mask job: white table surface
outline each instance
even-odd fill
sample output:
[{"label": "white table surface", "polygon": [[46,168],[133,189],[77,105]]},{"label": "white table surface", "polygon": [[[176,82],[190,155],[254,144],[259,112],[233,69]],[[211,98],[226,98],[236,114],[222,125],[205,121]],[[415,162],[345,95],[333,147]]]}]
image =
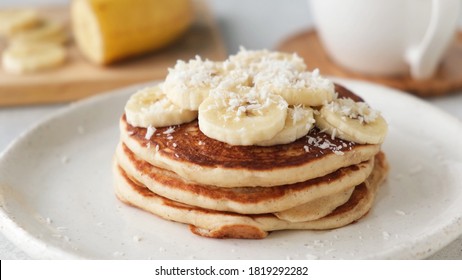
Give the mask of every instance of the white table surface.
[{"label": "white table surface", "polygon": [[[293,0],[289,1],[273,0],[210,0],[210,5],[218,23],[229,53],[235,53],[241,45],[249,49],[268,48],[275,48],[279,42],[288,36],[312,25],[312,21],[309,8],[306,0]],[[11,141],[40,119],[68,105],[66,104],[54,105],[28,106],[19,107],[0,108],[0,151],[5,149]],[[431,99],[427,101],[462,120],[462,92],[451,96]],[[0,233],[0,259],[29,259],[27,255],[10,242]],[[462,236],[432,256],[431,259],[462,259]],[[49,3],[66,3],[66,0],[1,0],[0,6],[11,5],[21,5]]]}]

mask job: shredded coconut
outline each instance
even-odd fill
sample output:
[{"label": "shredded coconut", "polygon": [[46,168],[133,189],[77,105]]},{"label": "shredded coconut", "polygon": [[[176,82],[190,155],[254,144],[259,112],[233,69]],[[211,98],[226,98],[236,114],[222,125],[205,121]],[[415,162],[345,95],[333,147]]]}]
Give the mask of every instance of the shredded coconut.
[{"label": "shredded coconut", "polygon": [[[311,146],[319,148],[323,150],[330,150],[337,155],[344,155],[344,152],[341,150],[348,145],[344,142],[341,143],[343,144],[337,145],[329,141],[330,140],[320,136],[315,137],[308,135],[305,137],[307,138],[308,150],[309,152],[309,146]],[[322,150],[321,153],[323,153]]]},{"label": "shredded coconut", "polygon": [[380,116],[380,112],[369,107],[366,103],[362,102],[356,102],[350,98],[339,98],[341,99],[336,99],[329,103],[325,105],[326,109],[340,114],[344,119],[348,118],[353,119],[358,119],[361,123],[365,123],[365,124],[373,122]]},{"label": "shredded coconut", "polygon": [[390,233],[389,233],[385,231],[383,231],[382,234],[384,240],[388,240],[390,237]]},{"label": "shredded coconut", "polygon": [[163,132],[163,134],[170,134],[174,132],[175,130],[175,128],[173,127],[169,127],[168,129]]},{"label": "shredded coconut", "polygon": [[154,126],[151,125],[147,127],[145,137],[146,140],[150,140],[154,133],[155,133],[156,129]]},{"label": "shredded coconut", "polygon": [[61,157],[61,161],[64,165],[65,164],[69,163],[70,160],[68,156],[63,156]]},{"label": "shredded coconut", "polygon": [[202,60],[200,56],[197,56],[187,62],[178,59],[174,68],[169,68],[167,77],[162,85],[162,89],[165,93],[171,90],[181,93],[184,93],[192,88],[209,88],[216,87],[220,82],[222,77],[220,67],[221,69],[220,63],[215,62],[208,60]]}]

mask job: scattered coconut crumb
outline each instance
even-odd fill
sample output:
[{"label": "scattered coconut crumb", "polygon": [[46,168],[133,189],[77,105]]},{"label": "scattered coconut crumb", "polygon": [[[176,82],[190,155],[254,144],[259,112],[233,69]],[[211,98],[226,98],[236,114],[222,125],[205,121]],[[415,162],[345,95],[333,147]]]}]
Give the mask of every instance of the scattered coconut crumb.
[{"label": "scattered coconut crumb", "polygon": [[360,123],[366,123],[366,124],[374,122],[380,115],[379,111],[373,109],[363,102],[356,102],[349,98],[342,98],[338,99],[335,99],[328,104],[324,105],[327,110],[338,113],[344,118],[358,119]]},{"label": "scattered coconut crumb", "polygon": [[204,142],[199,140],[198,143],[198,145],[204,145],[205,143]]},{"label": "scattered coconut crumb", "polygon": [[45,220],[47,224],[52,224],[52,219],[48,217],[45,219]]},{"label": "scattered coconut crumb", "polygon": [[[320,136],[315,137],[308,135],[306,136],[308,145],[307,147],[312,146],[319,148],[323,150],[330,150],[336,154],[339,155],[344,155],[344,151],[341,151],[342,148],[347,146],[345,142],[344,141],[342,145],[337,145],[324,138]],[[305,150],[306,152],[306,148],[304,146]],[[323,154],[323,151],[320,152]]]},{"label": "scattered coconut crumb", "polygon": [[163,132],[163,134],[170,134],[174,132],[175,132],[175,131],[174,127],[169,127],[168,129]]},{"label": "scattered coconut crumb", "polygon": [[178,146],[176,145],[178,144],[174,143],[171,145],[175,148]]},{"label": "scattered coconut crumb", "polygon": [[326,255],[332,253],[336,251],[336,249],[332,248],[325,251],[325,253]]},{"label": "scattered coconut crumb", "polygon": [[114,253],[113,251],[113,256],[118,257],[123,256],[126,254],[124,253],[119,251],[115,251]]},{"label": "scattered coconut crumb", "polygon": [[315,255],[311,254],[310,255],[309,253],[305,255],[305,258],[308,260],[315,260],[319,259],[319,257]]},{"label": "scattered coconut crumb", "polygon": [[324,247],[324,245],[325,245],[323,240],[314,240],[313,242],[315,246]]},{"label": "scattered coconut crumb", "polygon": [[61,157],[61,161],[64,165],[65,164],[69,163],[70,159],[68,156],[63,156]]},{"label": "scattered coconut crumb", "polygon": [[389,233],[385,231],[383,231],[382,234],[384,240],[388,240],[390,237],[390,233]]},{"label": "scattered coconut crumb", "polygon": [[336,136],[337,132],[337,130],[335,127],[333,130],[332,128],[331,139],[332,140],[334,140]]},{"label": "scattered coconut crumb", "polygon": [[401,216],[405,216],[406,214],[404,211],[400,210],[395,210],[395,213]]},{"label": "scattered coconut crumb", "polygon": [[145,138],[146,140],[150,140],[154,133],[155,133],[156,129],[156,128],[151,125],[149,126],[148,127],[146,131]]},{"label": "scattered coconut crumb", "polygon": [[142,239],[140,236],[136,235],[134,236],[133,237],[133,241],[136,242],[140,242]]},{"label": "scattered coconut crumb", "polygon": [[160,148],[159,145],[155,145],[157,146],[155,148],[156,152],[158,152]]}]

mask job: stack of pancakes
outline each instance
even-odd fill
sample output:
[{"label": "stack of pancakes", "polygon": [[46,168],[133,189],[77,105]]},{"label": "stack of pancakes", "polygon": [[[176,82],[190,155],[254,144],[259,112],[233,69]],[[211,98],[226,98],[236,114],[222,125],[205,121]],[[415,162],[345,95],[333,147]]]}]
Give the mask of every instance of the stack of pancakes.
[{"label": "stack of pancakes", "polygon": [[[130,125],[124,115],[120,121],[121,141],[117,148],[114,163],[115,184],[116,194],[121,201],[140,208],[166,219],[190,225],[191,231],[198,235],[217,238],[265,238],[270,231],[289,229],[301,229],[322,230],[342,227],[358,220],[369,211],[373,203],[378,187],[388,174],[388,164],[379,144],[359,144],[333,137],[313,127],[307,135],[289,144],[269,146],[235,146],[209,138],[200,131],[197,120],[176,126],[157,128],[151,137],[147,137],[147,129]],[[337,84],[336,89],[340,96],[360,100],[357,96]]]}]

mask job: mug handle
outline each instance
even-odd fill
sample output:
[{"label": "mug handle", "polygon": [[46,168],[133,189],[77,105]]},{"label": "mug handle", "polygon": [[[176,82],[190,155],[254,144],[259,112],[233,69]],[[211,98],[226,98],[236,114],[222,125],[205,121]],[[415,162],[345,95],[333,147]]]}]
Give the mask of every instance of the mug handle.
[{"label": "mug handle", "polygon": [[411,76],[415,79],[423,79],[431,77],[435,72],[442,56],[446,50],[447,43],[452,37],[457,26],[458,15],[459,15],[460,0],[432,0],[432,5],[430,21],[421,43],[408,49],[406,53],[406,59],[410,66]]}]

